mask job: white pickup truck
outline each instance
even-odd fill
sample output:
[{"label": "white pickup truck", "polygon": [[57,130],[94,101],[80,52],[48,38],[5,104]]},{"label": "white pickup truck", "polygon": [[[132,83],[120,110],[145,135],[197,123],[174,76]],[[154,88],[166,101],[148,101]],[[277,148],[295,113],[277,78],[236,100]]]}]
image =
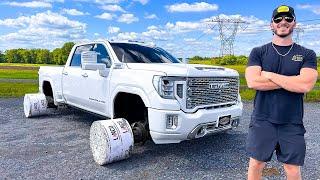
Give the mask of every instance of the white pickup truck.
[{"label": "white pickup truck", "polygon": [[49,106],[57,106],[62,104],[76,107],[111,119],[118,118],[124,118],[129,122],[132,128],[135,143],[144,142],[150,138],[157,144],[170,143],[178,143],[182,141],[202,137],[206,135],[231,129],[238,126],[243,107],[239,93],[239,75],[237,71],[226,68],[214,66],[191,64],[184,64],[164,50],[158,47],[135,42],[96,41],[88,43],[75,45],[71,51],[65,66],[59,67],[40,67],[39,74],[39,90],[46,96]]}]

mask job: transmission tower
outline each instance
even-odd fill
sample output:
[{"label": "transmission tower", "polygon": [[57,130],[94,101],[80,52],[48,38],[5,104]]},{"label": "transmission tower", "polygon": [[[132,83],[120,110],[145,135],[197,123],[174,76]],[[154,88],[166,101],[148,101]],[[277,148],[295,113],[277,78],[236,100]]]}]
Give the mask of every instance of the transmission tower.
[{"label": "transmission tower", "polygon": [[[220,55],[221,57],[227,55],[233,55],[234,53],[234,48],[233,48],[235,37],[239,29],[243,29],[243,30],[247,27],[247,23],[239,18],[225,18],[218,16],[213,19],[209,21],[207,21],[211,29],[214,29],[217,25],[219,32],[219,36],[221,43],[220,51]],[[213,23],[213,25],[209,24]]]},{"label": "transmission tower", "polygon": [[300,38],[300,33],[303,33],[305,31],[299,26],[296,27],[294,32],[295,32],[294,42],[298,44],[299,44]]}]

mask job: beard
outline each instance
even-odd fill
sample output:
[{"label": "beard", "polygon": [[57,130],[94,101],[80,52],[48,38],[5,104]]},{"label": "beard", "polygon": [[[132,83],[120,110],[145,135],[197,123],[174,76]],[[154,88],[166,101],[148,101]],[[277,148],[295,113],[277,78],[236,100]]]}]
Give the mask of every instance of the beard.
[{"label": "beard", "polygon": [[[281,30],[275,29],[274,30],[273,32],[275,32],[273,33],[280,37],[283,38],[284,38],[292,34],[293,32],[294,27],[292,25],[289,29],[289,32],[284,34],[279,32]],[[287,27],[286,25],[285,27]]]}]

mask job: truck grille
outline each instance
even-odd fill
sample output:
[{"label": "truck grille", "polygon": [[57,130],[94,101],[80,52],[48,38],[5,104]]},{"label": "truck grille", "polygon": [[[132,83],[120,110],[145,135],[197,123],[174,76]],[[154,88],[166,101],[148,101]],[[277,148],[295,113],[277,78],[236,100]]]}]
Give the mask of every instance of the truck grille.
[{"label": "truck grille", "polygon": [[236,103],[238,98],[239,82],[239,77],[210,77],[206,78],[187,78],[187,91],[186,96],[187,94],[186,107],[188,109],[192,109],[199,106],[204,106],[211,105],[213,106],[221,104],[231,104]]}]

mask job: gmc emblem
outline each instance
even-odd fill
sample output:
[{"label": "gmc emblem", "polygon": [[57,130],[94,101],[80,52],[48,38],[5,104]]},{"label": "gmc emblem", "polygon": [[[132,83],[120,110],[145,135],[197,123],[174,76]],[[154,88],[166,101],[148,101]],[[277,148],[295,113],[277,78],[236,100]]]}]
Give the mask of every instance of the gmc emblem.
[{"label": "gmc emblem", "polygon": [[209,89],[215,89],[213,90],[220,89],[224,89],[229,87],[229,83],[227,82],[224,82],[220,83],[209,83]]}]

